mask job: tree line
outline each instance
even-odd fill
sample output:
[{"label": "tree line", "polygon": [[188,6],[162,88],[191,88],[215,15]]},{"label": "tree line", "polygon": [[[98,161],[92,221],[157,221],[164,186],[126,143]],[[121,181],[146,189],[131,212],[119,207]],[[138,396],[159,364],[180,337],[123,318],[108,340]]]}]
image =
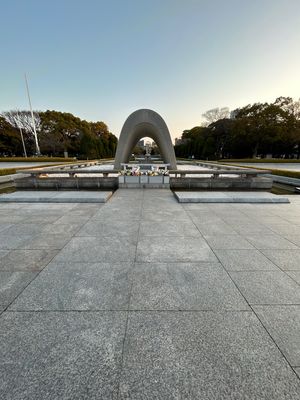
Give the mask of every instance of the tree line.
[{"label": "tree line", "polygon": [[175,149],[176,156],[181,157],[194,157],[198,159],[246,158],[264,157],[269,156],[275,158],[300,158],[300,101],[295,101],[289,97],[279,97],[272,103],[256,103],[234,110],[230,113],[228,108],[217,108],[206,112],[203,116],[207,122],[201,125],[188,130],[183,131],[181,138],[176,142]]},{"label": "tree line", "polygon": [[69,113],[48,110],[44,112],[36,111],[33,113],[34,123],[30,111],[17,111],[13,110],[4,112],[0,114],[0,156],[24,156],[24,147],[22,143],[22,135],[24,139],[25,148],[27,155],[36,155],[36,149],[34,135],[34,124],[37,133],[40,150],[43,155],[54,156],[63,156],[66,151],[69,156],[80,158],[99,158],[114,157],[118,140],[109,130],[106,124],[102,121],[94,122],[89,122],[81,119]]}]

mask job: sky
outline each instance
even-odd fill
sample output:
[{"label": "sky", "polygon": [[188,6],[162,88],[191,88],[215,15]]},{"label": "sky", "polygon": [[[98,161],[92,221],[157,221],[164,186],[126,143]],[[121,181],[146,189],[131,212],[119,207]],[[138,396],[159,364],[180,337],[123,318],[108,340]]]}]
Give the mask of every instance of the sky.
[{"label": "sky", "polygon": [[232,109],[256,102],[271,102],[280,96],[300,97],[300,0],[80,0],[0,0],[0,110],[29,109],[23,73],[27,73],[33,108],[37,110],[54,110],[68,112],[88,121],[103,120],[112,132],[118,137],[127,116],[139,108],[149,108],[158,112],[168,125],[172,138],[181,136],[182,131],[201,124],[203,112],[216,107],[228,107]]}]

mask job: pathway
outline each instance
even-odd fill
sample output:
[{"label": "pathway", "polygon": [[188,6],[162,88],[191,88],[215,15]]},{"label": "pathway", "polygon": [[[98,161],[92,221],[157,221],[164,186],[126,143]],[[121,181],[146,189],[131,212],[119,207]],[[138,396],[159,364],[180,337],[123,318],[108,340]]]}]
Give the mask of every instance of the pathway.
[{"label": "pathway", "polygon": [[209,399],[294,400],[300,397],[300,314],[300,197],[291,196],[291,204],[179,204],[169,190],[118,190],[107,204],[0,204],[0,314],[0,399],[54,399]]}]

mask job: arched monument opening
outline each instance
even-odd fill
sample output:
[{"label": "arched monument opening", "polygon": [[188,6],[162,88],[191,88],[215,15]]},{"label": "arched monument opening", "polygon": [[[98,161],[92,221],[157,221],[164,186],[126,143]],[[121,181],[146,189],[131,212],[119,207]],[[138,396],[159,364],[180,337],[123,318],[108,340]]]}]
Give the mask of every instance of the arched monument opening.
[{"label": "arched monument opening", "polygon": [[133,149],[139,140],[144,137],[148,137],[154,140],[158,147],[163,160],[166,164],[170,164],[171,169],[177,169],[175,153],[168,128],[162,117],[154,111],[149,109],[141,109],[132,113],[125,122],[121,131],[116,152],[114,168],[119,170],[121,167],[121,163],[128,163]]}]

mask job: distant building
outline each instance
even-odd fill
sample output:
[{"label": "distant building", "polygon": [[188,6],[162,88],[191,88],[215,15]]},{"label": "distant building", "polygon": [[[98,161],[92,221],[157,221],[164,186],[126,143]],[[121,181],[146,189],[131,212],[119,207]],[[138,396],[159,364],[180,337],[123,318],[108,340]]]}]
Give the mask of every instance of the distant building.
[{"label": "distant building", "polygon": [[139,142],[138,140],[137,146],[143,148],[144,148],[144,140],[140,140]]}]

